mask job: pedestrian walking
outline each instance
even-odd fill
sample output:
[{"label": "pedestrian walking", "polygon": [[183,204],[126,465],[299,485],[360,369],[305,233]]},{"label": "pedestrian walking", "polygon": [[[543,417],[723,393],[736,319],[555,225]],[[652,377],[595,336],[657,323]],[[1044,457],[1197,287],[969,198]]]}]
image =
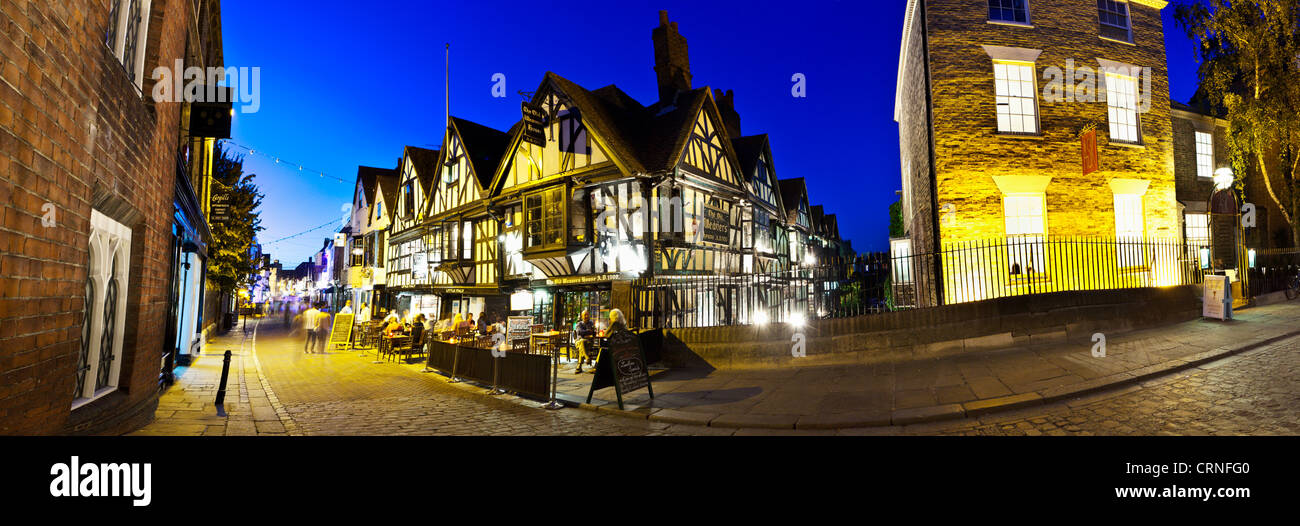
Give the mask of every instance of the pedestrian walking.
[{"label": "pedestrian walking", "polygon": [[303,329],[306,334],[306,344],[303,350],[307,353],[312,353],[316,343],[317,333],[316,329],[320,312],[313,306],[303,313],[302,317],[303,321]]},{"label": "pedestrian walking", "polygon": [[326,349],[331,330],[331,316],[329,312],[320,309],[317,314],[318,319],[317,328],[317,336],[316,340],[317,346],[317,352],[324,354]]}]

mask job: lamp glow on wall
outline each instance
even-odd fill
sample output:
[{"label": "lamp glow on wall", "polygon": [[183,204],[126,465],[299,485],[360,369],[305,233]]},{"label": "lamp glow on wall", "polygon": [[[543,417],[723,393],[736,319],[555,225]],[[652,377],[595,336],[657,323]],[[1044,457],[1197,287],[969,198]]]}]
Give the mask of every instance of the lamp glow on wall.
[{"label": "lamp glow on wall", "polygon": [[1221,190],[1230,188],[1233,184],[1235,180],[1235,176],[1233,170],[1228,167],[1223,167],[1218,169],[1214,173],[1213,180],[1216,190]]}]

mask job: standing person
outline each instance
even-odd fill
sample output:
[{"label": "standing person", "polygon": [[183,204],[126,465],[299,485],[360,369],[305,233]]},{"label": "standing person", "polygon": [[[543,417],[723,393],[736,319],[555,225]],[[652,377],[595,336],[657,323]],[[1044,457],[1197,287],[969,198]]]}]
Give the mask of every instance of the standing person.
[{"label": "standing person", "polygon": [[368,303],[363,303],[357,316],[357,321],[360,323],[365,323],[370,321],[371,311]]},{"label": "standing person", "polygon": [[353,314],[352,304],[352,300],[347,300],[344,307],[340,309],[339,314]]},{"label": "standing person", "polygon": [[307,353],[311,353],[314,347],[317,333],[316,329],[317,327],[319,311],[314,306],[302,314],[303,324],[303,329],[306,334],[306,344],[303,350]]},{"label": "standing person", "polygon": [[282,312],[283,326],[288,329],[290,323],[291,317],[291,309],[289,303],[282,303],[280,307]]},{"label": "standing person", "polygon": [[317,314],[318,318],[317,329],[317,352],[324,354],[327,346],[327,342],[331,331],[331,316],[329,312],[320,309]]}]

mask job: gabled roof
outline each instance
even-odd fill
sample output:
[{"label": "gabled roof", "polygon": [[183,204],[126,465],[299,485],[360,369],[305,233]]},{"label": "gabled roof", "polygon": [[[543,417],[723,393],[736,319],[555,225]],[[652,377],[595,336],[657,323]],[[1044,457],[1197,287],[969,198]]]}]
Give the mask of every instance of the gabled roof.
[{"label": "gabled roof", "polygon": [[449,119],[460,139],[466,155],[472,164],[481,189],[486,192],[491,186],[492,179],[501,161],[506,157],[511,140],[511,136],[504,132],[470,121],[453,116]]},{"label": "gabled roof", "polygon": [[[614,157],[614,162],[621,165],[628,173],[647,172],[646,168],[636,150],[630,146],[629,135],[635,136],[636,124],[645,124],[638,121],[638,114],[644,113],[644,109],[633,100],[614,87],[608,87],[599,96],[548,70],[541,86],[552,83],[576,106],[587,126],[603,143],[609,150],[608,154]],[[543,91],[539,88],[538,95]]]},{"label": "gabled roof", "polygon": [[830,239],[839,240],[840,236],[838,228],[838,223],[835,214],[826,214],[824,217],[824,223],[826,227],[825,235]]},{"label": "gabled roof", "polygon": [[[360,186],[364,192],[366,203],[371,206],[375,201],[375,192],[377,177],[384,174],[388,175],[395,176],[395,170],[364,166],[358,166],[357,178]],[[356,196],[354,191],[354,202]]]},{"label": "gabled roof", "polygon": [[386,207],[384,213],[391,217],[393,208],[396,202],[398,190],[400,185],[399,176],[396,170],[387,170],[386,173],[380,173],[377,178],[377,186],[379,189],[379,195],[382,197]]},{"label": "gabled roof", "polygon": [[732,143],[737,155],[741,170],[744,176],[746,181],[752,181],[752,176],[759,160],[767,147],[768,143],[768,136],[765,134],[760,134],[732,139]]},{"label": "gabled roof", "polygon": [[799,205],[806,196],[807,193],[804,179],[802,177],[789,179],[778,180],[781,197],[786,213],[791,214],[797,211]]},{"label": "gabled roof", "polygon": [[823,205],[812,205],[809,210],[810,220],[814,232],[821,234],[826,234]]},{"label": "gabled roof", "polygon": [[439,150],[428,149],[409,145],[404,148],[403,155],[411,162],[416,172],[421,187],[425,195],[428,195],[432,181],[436,180],[436,176],[438,169]]}]

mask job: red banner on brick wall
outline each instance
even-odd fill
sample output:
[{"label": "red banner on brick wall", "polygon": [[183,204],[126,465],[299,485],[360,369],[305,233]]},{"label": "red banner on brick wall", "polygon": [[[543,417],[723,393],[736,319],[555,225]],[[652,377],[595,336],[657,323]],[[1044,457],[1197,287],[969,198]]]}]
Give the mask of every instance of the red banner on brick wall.
[{"label": "red banner on brick wall", "polygon": [[1091,128],[1083,132],[1081,140],[1082,164],[1083,175],[1087,175],[1099,170],[1099,161],[1097,145],[1097,137],[1095,128]]}]

